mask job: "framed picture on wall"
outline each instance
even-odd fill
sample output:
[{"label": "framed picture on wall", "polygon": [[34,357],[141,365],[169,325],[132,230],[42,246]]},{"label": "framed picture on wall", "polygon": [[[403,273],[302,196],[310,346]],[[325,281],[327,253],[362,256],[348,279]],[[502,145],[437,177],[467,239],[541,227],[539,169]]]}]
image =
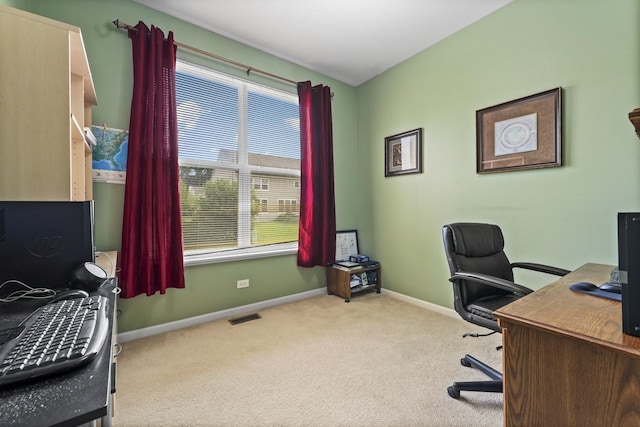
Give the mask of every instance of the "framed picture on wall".
[{"label": "framed picture on wall", "polygon": [[486,173],[562,166],[561,139],[562,130],[561,109],[561,87],[550,90],[476,111],[476,133],[477,173],[481,174]]},{"label": "framed picture on wall", "polygon": [[385,177],[416,173],[422,173],[422,128],[416,129],[391,136],[385,138]]}]

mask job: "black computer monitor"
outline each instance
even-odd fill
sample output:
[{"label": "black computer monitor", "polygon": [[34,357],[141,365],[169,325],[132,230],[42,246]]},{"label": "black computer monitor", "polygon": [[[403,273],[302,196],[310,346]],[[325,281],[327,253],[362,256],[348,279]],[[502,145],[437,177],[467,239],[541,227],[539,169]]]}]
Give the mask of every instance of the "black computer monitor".
[{"label": "black computer monitor", "polygon": [[[94,229],[94,206],[92,201],[0,201],[0,284],[12,280],[17,280],[31,287],[43,287],[53,289],[68,288],[72,270],[82,263],[95,261]],[[17,288],[13,285],[0,287],[0,296],[5,295],[7,290]]]},{"label": "black computer monitor", "polygon": [[621,285],[622,311],[622,324],[624,333],[635,336],[640,336],[640,224],[640,212],[618,212],[618,257],[619,277]]}]

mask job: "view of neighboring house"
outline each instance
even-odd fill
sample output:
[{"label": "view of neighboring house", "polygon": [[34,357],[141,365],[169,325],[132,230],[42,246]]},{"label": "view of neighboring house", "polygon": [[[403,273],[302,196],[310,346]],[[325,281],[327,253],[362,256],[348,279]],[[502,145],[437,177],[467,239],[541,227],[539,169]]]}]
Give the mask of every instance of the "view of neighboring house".
[{"label": "view of neighboring house", "polygon": [[[237,150],[223,149],[218,152],[217,161],[208,166],[181,166],[181,180],[187,192],[182,198],[182,211],[185,249],[195,249],[207,247],[224,247],[241,245],[242,237],[237,231],[249,233],[252,244],[259,244],[266,239],[270,242],[281,239],[284,243],[295,237],[294,230],[284,231],[269,224],[287,222],[296,224],[299,215],[300,181],[300,160],[273,155],[249,153],[248,162],[250,173],[244,173],[248,187],[243,190],[239,183],[241,174],[239,170],[238,154]],[[274,233],[280,237],[272,237]]]},{"label": "view of neighboring house", "polygon": [[[291,158],[262,154],[249,153],[249,165],[253,170],[251,174],[251,188],[259,206],[256,220],[270,221],[282,213],[299,215],[300,183],[300,160]],[[237,173],[229,169],[215,168],[210,179],[214,180],[222,178],[230,179],[237,179]],[[219,162],[237,164],[237,151],[224,149],[218,155]]]}]

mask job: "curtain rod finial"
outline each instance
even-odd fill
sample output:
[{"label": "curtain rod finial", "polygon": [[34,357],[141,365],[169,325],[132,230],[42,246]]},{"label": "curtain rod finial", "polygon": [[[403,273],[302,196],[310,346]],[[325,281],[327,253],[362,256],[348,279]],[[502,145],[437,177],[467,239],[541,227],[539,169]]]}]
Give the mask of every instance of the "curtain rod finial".
[{"label": "curtain rod finial", "polygon": [[116,19],[111,22],[119,29],[129,29],[129,25],[120,21],[119,19]]}]

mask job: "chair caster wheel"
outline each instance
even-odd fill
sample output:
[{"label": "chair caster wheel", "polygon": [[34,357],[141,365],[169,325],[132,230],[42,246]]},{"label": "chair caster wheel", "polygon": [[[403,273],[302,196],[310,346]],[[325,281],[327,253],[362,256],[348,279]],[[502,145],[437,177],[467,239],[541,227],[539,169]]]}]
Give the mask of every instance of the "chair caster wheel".
[{"label": "chair caster wheel", "polygon": [[462,358],[460,361],[461,365],[467,367],[472,367],[471,363],[465,358]]},{"label": "chair caster wheel", "polygon": [[447,388],[447,391],[450,397],[457,399],[460,397],[460,390],[455,386],[451,386]]}]

